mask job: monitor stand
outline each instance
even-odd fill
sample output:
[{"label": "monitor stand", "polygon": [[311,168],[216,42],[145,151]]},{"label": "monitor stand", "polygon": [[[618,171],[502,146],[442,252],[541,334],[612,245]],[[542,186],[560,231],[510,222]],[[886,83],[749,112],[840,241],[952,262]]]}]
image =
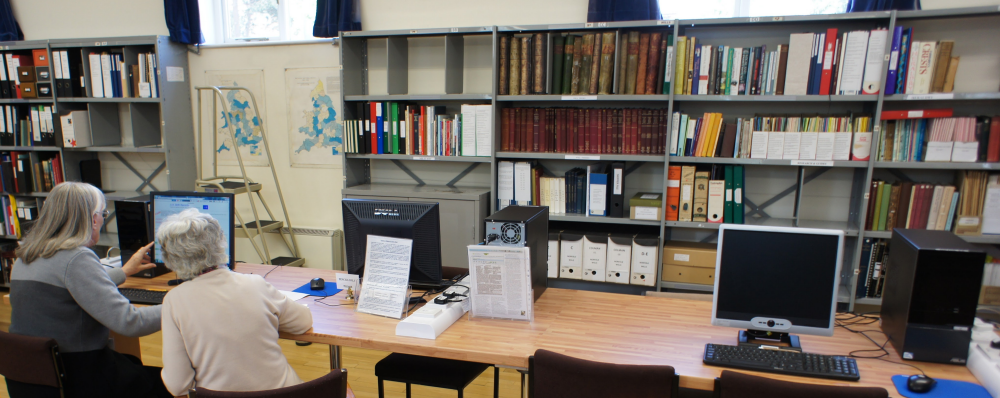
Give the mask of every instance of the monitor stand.
[{"label": "monitor stand", "polygon": [[738,341],[740,345],[750,345],[754,346],[763,345],[785,349],[798,351],[802,351],[798,336],[787,333],[776,332],[747,329],[739,331]]}]

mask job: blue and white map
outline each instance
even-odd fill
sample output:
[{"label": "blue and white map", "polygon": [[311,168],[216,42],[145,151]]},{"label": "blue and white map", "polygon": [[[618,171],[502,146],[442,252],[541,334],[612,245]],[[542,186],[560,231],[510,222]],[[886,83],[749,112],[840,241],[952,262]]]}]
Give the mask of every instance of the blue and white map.
[{"label": "blue and white map", "polygon": [[[217,125],[216,134],[217,145],[214,149],[220,165],[238,165],[236,151],[237,148],[245,166],[268,166],[268,160],[264,145],[264,123],[260,115],[266,114],[264,99],[263,70],[236,70],[234,71],[206,71],[206,82],[211,86],[245,87],[250,90],[256,100],[259,114],[254,111],[253,102],[246,91],[238,90],[222,90],[226,107],[223,106],[222,101],[218,101],[215,116]],[[212,101],[204,101],[203,114],[211,114]],[[236,138],[234,143],[229,127],[233,128],[232,133]],[[273,137],[274,131],[266,131]],[[228,106],[229,114],[225,114]],[[212,130],[209,124],[208,131]]]},{"label": "blue and white map", "polygon": [[340,119],[339,70],[332,68],[300,68],[298,69],[286,69],[286,85],[288,113],[290,158],[292,166],[319,167],[336,167],[340,162],[340,155],[343,149],[343,126]]}]

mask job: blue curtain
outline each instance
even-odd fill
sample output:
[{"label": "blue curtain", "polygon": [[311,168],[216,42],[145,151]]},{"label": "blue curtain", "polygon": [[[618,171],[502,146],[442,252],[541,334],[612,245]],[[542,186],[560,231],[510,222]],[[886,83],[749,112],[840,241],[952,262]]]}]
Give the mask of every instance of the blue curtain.
[{"label": "blue curtain", "polygon": [[898,10],[919,10],[919,0],[850,0],[848,7],[847,12],[860,12],[875,11]]},{"label": "blue curtain", "polygon": [[360,19],[359,2],[356,0],[317,0],[317,9],[313,32],[313,37],[338,37],[340,31],[358,31],[362,30]]},{"label": "blue curtain", "polygon": [[0,41],[13,41],[24,40],[24,36],[14,16],[9,0],[0,0]]},{"label": "blue curtain", "polygon": [[589,0],[588,18],[588,22],[602,22],[625,21],[648,20],[659,20],[661,16],[657,0]]},{"label": "blue curtain", "polygon": [[170,40],[175,42],[187,44],[198,44],[204,42],[204,38],[201,31],[200,16],[198,4],[198,0],[164,0],[165,19],[170,35]]}]

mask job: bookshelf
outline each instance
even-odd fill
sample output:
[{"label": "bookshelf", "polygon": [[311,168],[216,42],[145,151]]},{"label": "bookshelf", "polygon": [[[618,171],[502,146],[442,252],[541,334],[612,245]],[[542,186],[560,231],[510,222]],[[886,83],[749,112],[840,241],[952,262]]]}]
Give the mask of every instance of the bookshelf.
[{"label": "bookshelf", "polygon": [[[170,43],[168,36],[133,36],[123,37],[56,39],[34,41],[0,42],[0,53],[31,54],[31,50],[44,50],[50,68],[55,69],[56,53],[70,55],[65,66],[72,72],[64,80],[84,83],[76,92],[54,89],[50,97],[33,99],[0,99],[0,105],[23,106],[52,105],[55,146],[0,146],[0,152],[18,152],[30,154],[33,162],[43,157],[59,155],[64,181],[81,181],[80,161],[99,159],[102,165],[103,187],[109,209],[113,201],[142,195],[153,190],[193,190],[195,177],[194,138],[191,132],[192,110],[186,46]],[[90,53],[121,54],[124,66],[140,65],[141,54],[155,54],[155,62],[158,96],[150,98],[120,97],[95,99],[92,89],[91,69],[87,60]],[[91,134],[110,140],[112,144],[82,147],[64,147],[60,116],[72,111],[83,111],[89,116]],[[48,194],[44,189],[9,194],[21,201],[29,201],[40,208]],[[117,245],[107,236],[114,237],[113,233],[103,232],[101,244]],[[180,73],[181,78],[166,78],[170,71]],[[61,75],[53,72],[51,82],[58,83]],[[123,86],[124,95],[131,90]]]},{"label": "bookshelf", "polygon": [[[993,72],[1000,61],[1000,48],[979,38],[995,34],[1000,22],[1000,10],[991,6],[959,9],[923,11],[892,11],[826,15],[508,26],[365,32],[343,32],[341,50],[344,73],[344,102],[349,118],[354,101],[398,101],[410,104],[449,105],[472,103],[493,105],[493,155],[477,160],[490,165],[487,176],[481,166],[469,172],[471,160],[436,158],[418,162],[413,155],[345,155],[345,194],[355,188],[390,183],[421,185],[398,175],[411,172],[426,183],[447,181],[459,173],[470,173],[463,181],[497,192],[498,163],[505,161],[532,161],[542,166],[545,176],[559,176],[568,169],[599,162],[621,161],[634,170],[625,179],[625,200],[636,192],[660,192],[666,198],[667,170],[672,165],[743,165],[747,172],[747,199],[746,224],[842,229],[847,235],[837,300],[850,310],[857,304],[877,304],[878,299],[855,299],[855,287],[863,241],[867,238],[888,238],[891,232],[864,230],[871,181],[901,174],[919,180],[925,172],[934,178],[947,180],[961,170],[1000,170],[1000,163],[875,162],[876,145],[872,145],[871,161],[812,161],[674,156],[664,154],[546,153],[503,151],[500,140],[504,108],[658,109],[692,115],[721,111],[726,121],[768,114],[833,116],[850,114],[871,116],[875,137],[880,131],[882,110],[954,108],[956,116],[995,115],[1000,102],[1000,82]],[[790,33],[822,32],[835,27],[841,32],[887,28],[891,33],[895,26],[915,27],[917,40],[956,40],[955,54],[967,55],[970,62],[961,64],[953,93],[885,95],[883,89],[876,95],[710,95],[667,94],[637,95],[630,94],[568,95],[552,93],[553,65],[553,37],[563,33],[615,32],[616,44],[624,32],[634,31],[698,37],[699,44],[741,47],[788,45]],[[615,232],[626,231],[657,234],[660,245],[669,240],[714,242],[720,225],[706,222],[647,221],[565,214],[551,215],[551,228]],[[543,37],[546,90],[533,94],[502,95],[499,65],[501,36]],[[437,56],[442,60],[435,67],[441,77],[417,87],[413,82],[414,39],[441,42]],[[490,71],[462,72],[464,91],[453,90],[459,72],[446,62],[463,48],[453,43],[464,43],[465,66],[489,62]],[[557,285],[621,292],[636,288],[604,283],[555,279]],[[654,289],[711,291],[713,286],[661,281],[658,268]],[[468,47],[469,35],[488,35],[490,50],[487,54]],[[1000,236],[965,236],[967,242],[1000,246]],[[489,88],[469,82],[469,76],[488,77]],[[881,82],[885,82],[889,67],[888,56],[881,63]],[[963,71],[973,78],[984,74],[979,84],[960,76]],[[437,85],[433,93],[415,92],[431,84]],[[621,77],[617,67],[613,67],[614,88]],[[402,165],[411,168],[400,172],[387,164]],[[885,41],[885,55],[891,51],[891,40]],[[496,211],[496,196],[491,198],[491,211]],[[467,89],[471,84],[481,88],[473,91]],[[464,35],[464,41],[448,37]],[[613,57],[622,56],[618,47]]]}]

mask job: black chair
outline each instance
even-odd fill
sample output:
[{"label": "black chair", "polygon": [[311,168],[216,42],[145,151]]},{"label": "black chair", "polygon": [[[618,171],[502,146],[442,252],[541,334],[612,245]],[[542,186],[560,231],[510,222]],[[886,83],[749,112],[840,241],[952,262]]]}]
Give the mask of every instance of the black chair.
[{"label": "black chair", "polygon": [[715,398],[797,398],[801,397],[820,398],[888,398],[888,391],[883,388],[875,387],[854,387],[817,385],[776,380],[732,371],[724,370],[719,378],[715,378]]},{"label": "black chair", "polygon": [[11,398],[37,398],[64,397],[63,383],[65,376],[64,369],[55,339],[12,334],[0,331],[0,375],[5,376],[8,393]]},{"label": "black chair", "polygon": [[[397,353],[393,353],[375,364],[375,374],[378,379],[379,398],[384,398],[384,386],[383,381],[406,383],[406,397],[411,398],[411,384],[422,385],[432,387],[457,390],[458,398],[464,398],[464,389],[491,365],[480,363],[420,356]],[[494,367],[494,397],[498,398],[499,386],[499,368]]]},{"label": "black chair", "polygon": [[677,397],[679,393],[679,379],[672,366],[658,365],[625,365],[605,363],[580,359],[540,349],[529,360],[529,391],[531,397],[544,398],[600,398],[619,397],[642,398],[662,398]]},{"label": "black chair", "polygon": [[263,391],[239,392],[230,392],[216,391],[198,387],[188,396],[192,398],[346,398],[355,396],[347,384],[347,369],[337,369],[324,376],[314,380],[293,386]]}]

